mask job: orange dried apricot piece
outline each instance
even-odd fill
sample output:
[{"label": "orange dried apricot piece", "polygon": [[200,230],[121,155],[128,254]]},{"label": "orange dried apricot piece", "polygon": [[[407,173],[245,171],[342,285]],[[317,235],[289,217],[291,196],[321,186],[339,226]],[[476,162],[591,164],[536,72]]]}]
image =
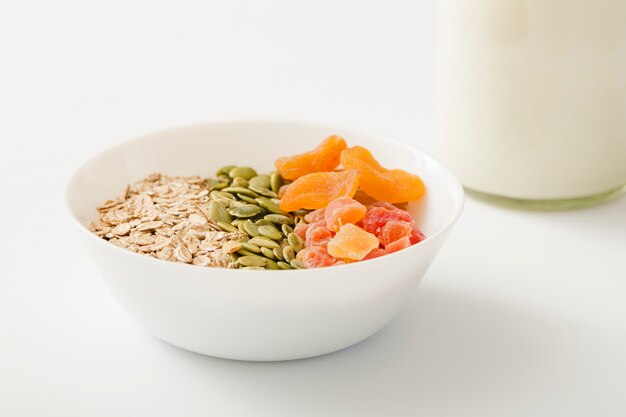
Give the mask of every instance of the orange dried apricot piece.
[{"label": "orange dried apricot piece", "polygon": [[349,223],[341,227],[341,228],[328,244],[327,249],[329,254],[336,258],[357,260],[361,260],[367,256],[373,249],[379,247],[379,241],[377,237],[353,224]]},{"label": "orange dried apricot piece", "polygon": [[347,148],[346,140],[336,135],[331,135],[319,144],[315,149],[301,154],[285,157],[278,158],[275,162],[275,166],[283,178],[290,180],[295,180],[307,174],[318,172],[325,172],[332,171],[339,165],[341,152]]},{"label": "orange dried apricot piece", "polygon": [[365,206],[349,197],[341,197],[329,203],[325,210],[325,219],[327,228],[332,231],[337,231],[345,224],[350,223],[355,224],[364,217],[367,210]]},{"label": "orange dried apricot piece", "polygon": [[326,207],[331,201],[344,196],[352,197],[355,193],[358,187],[359,181],[359,173],[355,170],[348,170],[337,172],[321,172],[308,174],[299,178],[292,183],[290,185],[280,200],[280,208],[288,212],[303,209],[318,209]]},{"label": "orange dried apricot piece", "polygon": [[407,172],[399,169],[394,169],[390,170],[382,167],[367,148],[356,146],[342,151],[340,159],[341,163],[345,169],[357,169],[360,174],[360,187],[365,193],[374,198],[392,203],[398,203],[417,200],[423,195],[425,190],[424,185],[419,176]]}]

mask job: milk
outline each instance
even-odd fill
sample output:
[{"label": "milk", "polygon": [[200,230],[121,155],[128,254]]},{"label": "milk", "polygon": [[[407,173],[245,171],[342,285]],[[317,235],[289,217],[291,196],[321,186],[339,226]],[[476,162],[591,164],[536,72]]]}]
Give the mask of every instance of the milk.
[{"label": "milk", "polygon": [[519,199],[545,200],[580,198],[608,192],[626,184],[626,0],[441,0],[439,11],[439,156],[458,176],[467,188],[485,193]]}]

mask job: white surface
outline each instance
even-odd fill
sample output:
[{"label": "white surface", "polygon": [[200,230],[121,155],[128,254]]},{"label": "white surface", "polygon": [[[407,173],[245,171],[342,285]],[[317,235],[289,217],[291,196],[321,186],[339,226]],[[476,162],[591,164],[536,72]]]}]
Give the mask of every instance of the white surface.
[{"label": "white surface", "polygon": [[145,334],[120,310],[74,237],[62,209],[62,188],[69,172],[91,154],[122,139],[167,126],[226,117],[309,117],[341,122],[384,132],[430,150],[433,90],[433,2],[255,2],[178,3],[170,8],[150,2],[107,2],[96,8],[85,3],[0,0],[0,184],[2,192],[0,243],[0,416],[201,416],[382,416],[577,416],[626,414],[623,384],[626,379],[626,260],[626,198],[591,209],[560,213],[531,213],[504,209],[469,200],[462,218],[408,305],[390,325],[364,343],[332,355],[295,362],[257,364],[214,359],[175,349]]},{"label": "white surface", "polygon": [[[235,122],[198,124],[160,131],[127,141],[92,158],[73,175],[68,185],[67,202],[75,227],[97,268],[122,307],[151,334],[167,342],[191,351],[221,358],[263,361],[300,359],[334,352],[366,339],[386,325],[405,305],[440,249],[462,211],[464,198],[461,185],[451,173],[430,157],[396,140],[340,126],[308,123],[239,121]],[[221,268],[204,268],[152,259],[124,250],[101,239],[89,230],[89,224],[97,218],[96,207],[123,191],[127,185],[156,171],[173,175],[210,175],[225,164],[254,167],[259,172],[269,172],[278,156],[296,154],[304,149],[312,149],[333,133],[368,148],[383,164],[418,173],[428,188],[427,195],[407,207],[428,238],[419,244],[369,262],[300,271],[250,271]],[[231,148],[240,150],[226,160]]]}]

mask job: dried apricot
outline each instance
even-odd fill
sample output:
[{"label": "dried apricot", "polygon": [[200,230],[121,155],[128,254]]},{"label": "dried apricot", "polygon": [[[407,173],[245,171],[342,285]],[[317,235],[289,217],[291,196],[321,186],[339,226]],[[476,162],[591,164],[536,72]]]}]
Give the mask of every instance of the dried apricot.
[{"label": "dried apricot", "polygon": [[374,235],[352,224],[349,223],[341,227],[341,228],[328,244],[328,253],[335,258],[361,260],[375,248],[379,246],[378,238]]},{"label": "dried apricot", "polygon": [[353,198],[357,201],[366,206],[368,206],[372,204],[377,202],[377,200],[367,194],[362,190],[358,189]]},{"label": "dried apricot", "polygon": [[332,135],[327,138],[314,149],[304,153],[287,157],[278,158],[275,162],[275,166],[283,178],[290,180],[295,180],[307,174],[318,172],[325,172],[332,171],[340,164],[340,153],[348,147],[344,139],[336,135]]},{"label": "dried apricot", "polygon": [[379,236],[378,236],[381,243],[385,246],[402,238],[406,237],[410,238],[412,235],[413,229],[411,224],[403,221],[394,220],[390,220],[382,227]]},{"label": "dried apricot", "polygon": [[327,228],[332,231],[338,231],[342,225],[349,223],[355,223],[361,220],[365,215],[367,210],[365,206],[349,197],[341,197],[329,203],[325,210],[325,219]]},{"label": "dried apricot", "polygon": [[411,246],[411,243],[409,238],[408,237],[404,237],[391,243],[385,246],[385,252],[388,254],[393,253]]},{"label": "dried apricot", "polygon": [[293,211],[304,208],[307,209],[317,209],[326,207],[331,201],[344,196],[352,197],[355,193],[358,187],[359,181],[359,173],[355,170],[347,170],[338,172],[321,172],[304,175],[293,182],[285,192],[280,201],[280,208],[286,211]]},{"label": "dried apricot", "polygon": [[359,146],[342,150],[340,159],[341,163],[345,169],[357,169],[360,174],[360,186],[365,193],[377,199],[393,203],[397,203],[417,200],[425,193],[424,184],[418,176],[399,169],[394,169],[390,170],[382,167],[367,149]]},{"label": "dried apricot", "polygon": [[413,223],[413,219],[409,213],[405,211],[397,209],[392,210],[382,207],[375,207],[368,211],[362,221],[364,230],[377,235],[380,234],[381,229],[388,221],[393,220],[403,221],[409,223]]},{"label": "dried apricot", "polygon": [[330,266],[337,264],[337,260],[330,255],[324,247],[312,246],[313,247],[308,247],[302,250],[297,254],[297,258],[301,260],[304,264],[306,268],[314,268]]}]

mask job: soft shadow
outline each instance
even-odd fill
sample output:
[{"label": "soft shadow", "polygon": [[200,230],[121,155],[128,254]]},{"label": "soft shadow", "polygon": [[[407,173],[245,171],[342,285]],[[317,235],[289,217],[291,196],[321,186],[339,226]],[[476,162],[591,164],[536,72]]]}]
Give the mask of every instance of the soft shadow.
[{"label": "soft shadow", "polygon": [[252,410],[275,404],[276,410],[301,408],[299,415],[324,415],[332,410],[334,415],[414,415],[420,411],[463,414],[464,409],[485,403],[487,397],[494,407],[503,406],[539,380],[544,381],[560,367],[559,353],[566,342],[558,325],[520,309],[486,299],[421,286],[409,304],[390,325],[366,341],[334,354],[297,361],[268,363],[240,362],[206,357],[162,344],[163,349],[188,366],[206,371],[206,378],[219,378],[226,401],[246,401]]},{"label": "soft shadow", "polygon": [[508,212],[515,215],[521,219],[528,219],[540,224],[548,231],[555,231],[590,237],[596,237],[601,240],[614,242],[626,246],[626,193],[609,201],[594,206],[558,211],[544,211],[526,210],[490,203],[474,197],[470,197],[473,203],[491,210]]}]

